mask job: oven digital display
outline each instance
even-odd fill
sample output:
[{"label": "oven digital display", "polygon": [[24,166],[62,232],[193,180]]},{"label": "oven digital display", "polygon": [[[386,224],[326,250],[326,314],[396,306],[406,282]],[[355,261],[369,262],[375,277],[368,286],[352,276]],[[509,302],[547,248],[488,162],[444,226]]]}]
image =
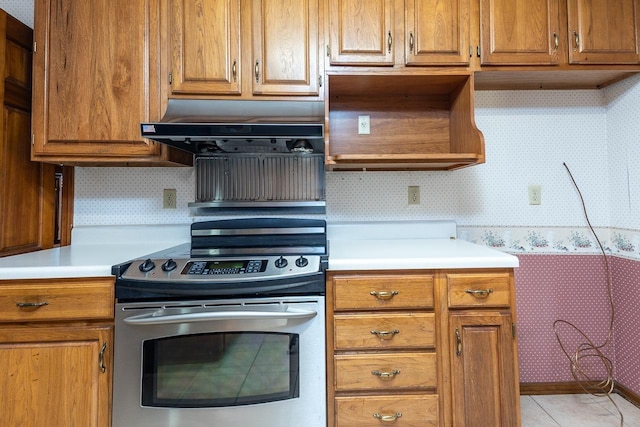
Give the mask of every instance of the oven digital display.
[{"label": "oven digital display", "polygon": [[190,275],[226,275],[252,273],[258,273],[264,270],[265,261],[259,260],[209,260],[205,261],[194,261],[187,263],[181,274]]}]

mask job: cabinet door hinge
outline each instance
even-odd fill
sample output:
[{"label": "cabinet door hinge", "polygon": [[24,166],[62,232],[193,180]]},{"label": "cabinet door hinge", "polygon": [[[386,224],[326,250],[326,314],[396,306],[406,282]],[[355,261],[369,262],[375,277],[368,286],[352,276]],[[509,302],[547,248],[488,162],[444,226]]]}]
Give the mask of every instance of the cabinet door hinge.
[{"label": "cabinet door hinge", "polygon": [[32,146],[36,145],[35,144],[35,134],[32,134]]},{"label": "cabinet door hinge", "polygon": [[168,79],[169,85],[172,85],[172,75],[171,71],[168,75]]},{"label": "cabinet door hinge", "polygon": [[328,44],[326,47],[326,56],[329,57],[330,57],[330,47]]},{"label": "cabinet door hinge", "polygon": [[469,48],[469,57],[472,58],[473,56],[473,46],[470,45]]},{"label": "cabinet door hinge", "polygon": [[323,83],[323,77],[321,76],[320,75],[318,79],[319,81],[319,87],[322,87]]},{"label": "cabinet door hinge", "polygon": [[478,58],[482,57],[481,56],[481,49],[479,44],[476,48],[476,53]]},{"label": "cabinet door hinge", "polygon": [[33,53],[36,53],[37,51],[37,43],[35,40],[33,43]]},{"label": "cabinet door hinge", "polygon": [[516,327],[515,323],[512,323],[512,338],[516,339]]}]

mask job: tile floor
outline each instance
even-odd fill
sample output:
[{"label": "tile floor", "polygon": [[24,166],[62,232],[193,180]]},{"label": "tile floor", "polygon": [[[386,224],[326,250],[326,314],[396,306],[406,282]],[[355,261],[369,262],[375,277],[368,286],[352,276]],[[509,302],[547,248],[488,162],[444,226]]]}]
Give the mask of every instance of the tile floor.
[{"label": "tile floor", "polygon": [[[533,395],[521,396],[522,427],[620,427],[620,416],[607,396],[597,397],[585,394],[566,394],[564,395]],[[640,409],[617,394],[611,394],[612,398],[618,406],[624,417],[624,427],[640,427]]]}]

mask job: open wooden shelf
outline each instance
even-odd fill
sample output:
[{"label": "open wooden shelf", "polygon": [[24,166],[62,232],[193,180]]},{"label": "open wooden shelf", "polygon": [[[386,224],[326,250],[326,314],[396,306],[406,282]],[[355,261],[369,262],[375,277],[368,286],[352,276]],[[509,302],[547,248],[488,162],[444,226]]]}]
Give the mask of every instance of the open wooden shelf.
[{"label": "open wooden shelf", "polygon": [[[448,74],[433,75],[425,74],[399,76],[390,74],[354,75],[340,75],[329,75],[327,111],[328,123],[325,137],[326,147],[326,165],[328,170],[449,170],[484,163],[484,141],[482,133],[475,127],[473,105],[473,76],[469,74],[452,75]],[[358,119],[360,115],[370,116],[370,135],[358,134]]]}]

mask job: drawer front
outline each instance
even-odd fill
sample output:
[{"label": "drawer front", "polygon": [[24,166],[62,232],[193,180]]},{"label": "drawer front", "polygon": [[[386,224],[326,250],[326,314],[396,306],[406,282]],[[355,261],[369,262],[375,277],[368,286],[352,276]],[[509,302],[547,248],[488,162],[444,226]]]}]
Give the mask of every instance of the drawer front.
[{"label": "drawer front", "polygon": [[335,314],[334,319],[334,346],[335,350],[362,349],[435,348],[435,313],[391,314],[384,315],[374,314]]},{"label": "drawer front", "polygon": [[436,357],[435,353],[400,353],[402,354],[338,355],[334,356],[335,372],[335,383],[336,391],[357,390],[371,390],[427,389],[435,388],[437,384],[437,378]]},{"label": "drawer front", "polygon": [[430,275],[377,275],[375,276],[337,276],[333,278],[334,294],[334,307],[335,311],[346,310],[425,308],[433,308],[433,297],[434,277]]},{"label": "drawer front", "polygon": [[478,307],[480,306],[493,307],[508,307],[510,304],[511,295],[509,274],[447,274],[448,294],[448,303],[450,308]]},{"label": "drawer front", "polygon": [[[335,398],[336,427],[376,427],[380,426],[407,427],[437,427],[439,422],[438,395],[397,395],[395,396],[358,397],[339,397]],[[384,419],[381,417],[389,417]]]},{"label": "drawer front", "polygon": [[46,284],[42,283],[34,284],[22,284],[0,285],[0,322],[18,322],[74,320],[113,319],[114,310],[113,282],[106,281],[94,282],[81,282]]}]

